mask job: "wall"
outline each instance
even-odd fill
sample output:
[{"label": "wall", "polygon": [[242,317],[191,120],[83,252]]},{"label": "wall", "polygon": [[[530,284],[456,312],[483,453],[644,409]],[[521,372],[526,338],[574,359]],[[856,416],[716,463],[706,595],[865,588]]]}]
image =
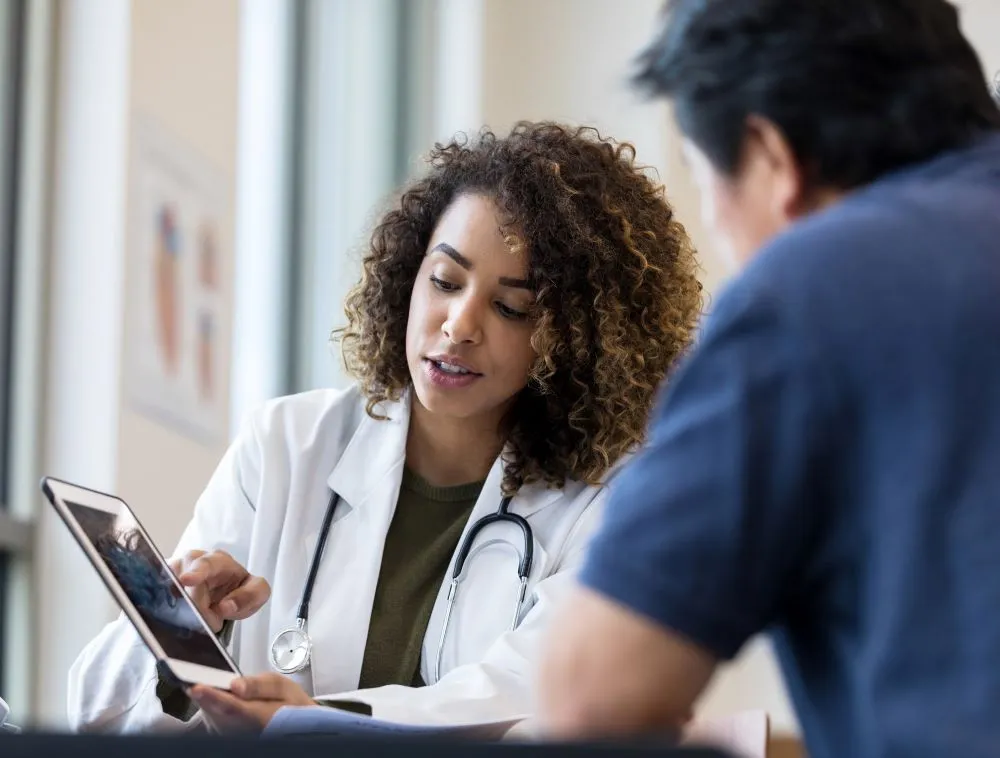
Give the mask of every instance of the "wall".
[{"label": "wall", "polygon": [[[123,324],[132,318],[123,293],[128,263],[128,141],[133,117],[142,113],[191,146],[222,172],[231,208],[234,185],[238,82],[239,0],[80,0],[62,4],[58,35],[60,59],[54,165],[53,231],[49,349],[50,372],[44,464],[46,472],[120,494],[132,504],[158,544],[170,551],[188,519],[197,496],[224,450],[224,442],[208,445],[192,441],[130,410],[121,395]],[[111,600],[61,526],[45,507],[38,518],[38,643],[39,657],[34,712],[39,723],[57,727],[65,723],[66,672],[79,651],[114,614]],[[220,266],[226,299],[231,278],[232,220],[231,215],[220,240]]]},{"label": "wall", "polygon": [[[129,102],[132,113],[147,116],[188,145],[225,177],[229,211],[220,230],[219,278],[223,302],[232,302],[233,218],[235,188],[239,50],[239,4],[237,0],[133,0],[131,33],[132,47]],[[225,440],[208,445],[194,441],[130,409],[123,400],[119,430],[118,493],[134,506],[140,519],[165,550],[173,547],[190,517],[192,506],[225,450]],[[229,360],[225,361],[217,386],[229,387]],[[229,346],[229,331],[218,334],[218,345]],[[126,309],[125,322],[136,317]]]},{"label": "wall", "polygon": [[663,0],[630,0],[626,4],[609,0],[485,0],[481,114],[484,122],[500,130],[520,119],[552,119],[597,126],[603,133],[635,144],[638,162],[655,168],[665,185],[669,197],[702,253],[703,282],[710,291],[729,273],[712,251],[698,222],[697,197],[679,161],[679,147],[667,107],[660,102],[646,102],[627,85],[631,62],[648,41]]},{"label": "wall", "polygon": [[1000,3],[995,0],[953,0],[960,10],[963,29],[975,47],[982,61],[987,75],[991,80],[1000,74]]}]

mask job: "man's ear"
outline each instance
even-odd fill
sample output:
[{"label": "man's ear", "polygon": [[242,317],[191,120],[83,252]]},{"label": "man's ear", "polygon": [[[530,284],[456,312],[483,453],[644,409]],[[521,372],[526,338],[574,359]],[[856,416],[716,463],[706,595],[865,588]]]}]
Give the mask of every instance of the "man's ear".
[{"label": "man's ear", "polygon": [[772,204],[771,212],[777,217],[783,219],[794,219],[804,214],[808,209],[805,172],[789,141],[782,130],[770,120],[758,115],[747,116],[746,129],[747,152],[755,152],[759,160],[763,161],[770,179]]}]

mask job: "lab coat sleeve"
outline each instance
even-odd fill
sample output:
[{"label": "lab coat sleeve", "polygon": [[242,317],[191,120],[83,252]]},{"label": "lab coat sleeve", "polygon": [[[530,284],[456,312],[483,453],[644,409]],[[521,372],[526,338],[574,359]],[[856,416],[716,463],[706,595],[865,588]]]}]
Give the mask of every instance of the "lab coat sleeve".
[{"label": "lab coat sleeve", "polygon": [[[123,613],[83,649],[70,670],[68,693],[68,722],[73,731],[125,732],[146,731],[179,732],[205,728],[199,715],[185,722],[165,714],[156,692],[157,677],[154,658]],[[190,550],[225,550],[244,566],[247,561],[255,511],[253,500],[259,479],[259,450],[252,421],[248,421],[224,456],[196,505],[193,518],[186,528],[173,554],[178,557]]]},{"label": "lab coat sleeve", "polygon": [[563,548],[555,570],[535,586],[535,602],[516,629],[505,633],[494,642],[480,662],[457,667],[444,675],[437,683],[420,688],[393,685],[347,693],[324,695],[316,699],[324,701],[358,701],[370,705],[373,718],[410,724],[441,725],[520,719],[533,711],[533,689],[540,645],[553,611],[575,584],[575,578],[582,563],[587,544],[596,530],[606,497],[606,490],[602,490],[581,514]]}]

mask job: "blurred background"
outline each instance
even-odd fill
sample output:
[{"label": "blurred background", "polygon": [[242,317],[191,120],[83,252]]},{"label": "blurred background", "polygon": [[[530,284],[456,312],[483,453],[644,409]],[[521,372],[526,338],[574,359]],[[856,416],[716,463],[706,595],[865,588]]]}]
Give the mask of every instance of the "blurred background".
[{"label": "blurred background", "polygon": [[[66,672],[80,649],[115,613],[113,602],[38,492],[39,476],[54,475],[119,494],[132,504],[159,545],[170,551],[242,414],[270,396],[346,382],[328,334],[341,322],[341,301],[357,272],[358,255],[372,221],[398,184],[420,170],[420,157],[434,142],[485,124],[502,131],[519,119],[555,119],[590,124],[636,146],[639,161],[655,169],[702,253],[704,283],[712,293],[729,275],[700,226],[696,195],[679,160],[679,143],[664,105],[642,103],[626,86],[630,62],[653,29],[662,0],[0,0],[0,694],[11,703],[15,722],[60,728],[65,722]],[[758,640],[717,678],[701,709],[708,716],[743,708],[766,708],[778,732],[798,730],[766,643]],[[989,72],[1000,71],[1000,0],[962,0],[964,23]]]}]

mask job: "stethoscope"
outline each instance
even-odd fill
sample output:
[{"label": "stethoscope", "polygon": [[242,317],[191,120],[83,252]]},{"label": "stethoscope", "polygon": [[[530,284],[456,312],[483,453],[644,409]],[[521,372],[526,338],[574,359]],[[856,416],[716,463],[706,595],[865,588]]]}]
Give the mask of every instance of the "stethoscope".
[{"label": "stethoscope", "polygon": [[[473,548],[476,538],[486,528],[497,523],[510,523],[516,525],[522,533],[524,548],[519,554],[518,576],[519,588],[510,628],[516,630],[525,596],[533,559],[533,532],[526,519],[508,510],[512,497],[504,495],[496,512],[474,522],[459,545],[451,574],[444,620],[434,663],[434,681],[440,680],[440,668],[453,609],[467,563],[474,555]],[[339,497],[332,492],[296,617],[295,626],[280,631],[273,640],[270,652],[270,661],[273,668],[283,674],[293,674],[301,671],[311,665],[312,644],[307,625],[311,596]],[[479,546],[475,552],[504,541],[494,540]]]}]

